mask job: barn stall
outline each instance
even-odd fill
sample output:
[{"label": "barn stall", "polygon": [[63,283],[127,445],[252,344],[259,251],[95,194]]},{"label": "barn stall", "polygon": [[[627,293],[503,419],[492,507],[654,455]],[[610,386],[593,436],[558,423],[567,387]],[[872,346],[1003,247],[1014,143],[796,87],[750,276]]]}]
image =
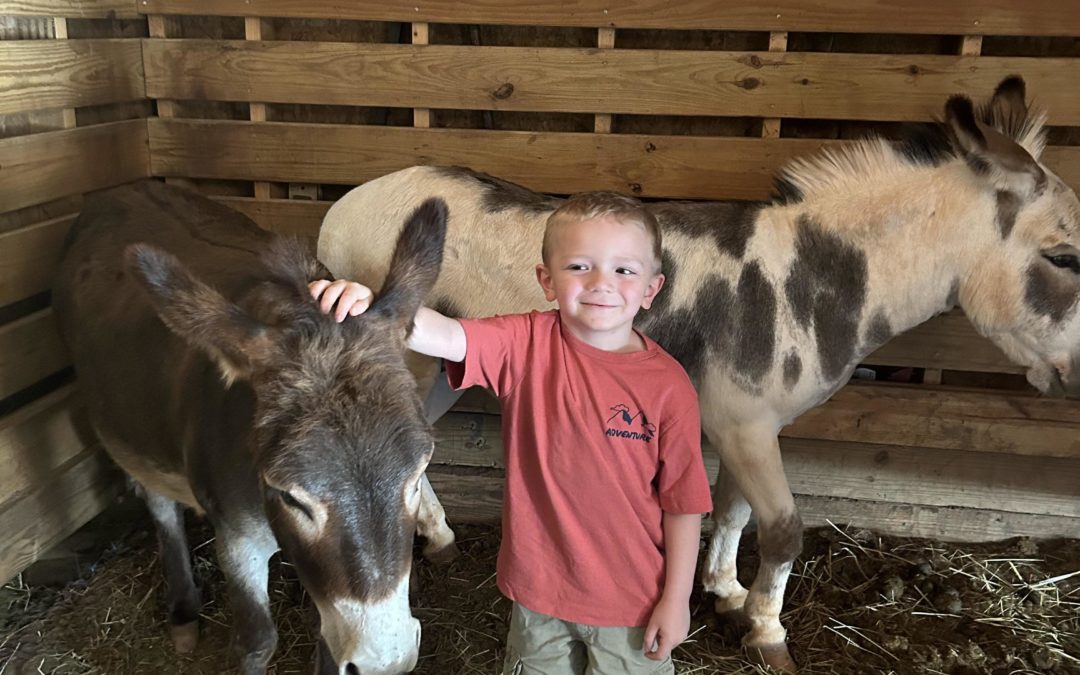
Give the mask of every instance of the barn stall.
[{"label": "barn stall", "polygon": [[[461,164],[552,194],[611,188],[647,198],[760,199],[768,196],[774,171],[789,159],[875,131],[894,136],[903,123],[932,121],[950,94],[963,92],[980,101],[1005,75],[1022,74],[1031,98],[1050,113],[1050,142],[1044,160],[1073,188],[1080,188],[1079,8],[1038,1],[864,3],[796,0],[779,3],[575,3],[395,2],[336,3],[324,0],[18,0],[0,5],[0,417],[0,578],[11,579],[112,503],[124,485],[79,416],[78,389],[48,307],[48,289],[64,236],[87,193],[150,176],[188,185],[243,211],[267,229],[313,237],[328,206],[352,186],[412,164]],[[1075,402],[1037,398],[1016,366],[952,312],[898,337],[867,359],[865,375],[784,430],[781,440],[788,477],[807,524],[969,543],[1019,537],[1080,537],[1080,409]],[[496,523],[502,473],[497,409],[491,399],[476,391],[438,424],[439,448],[430,476],[453,522]],[[715,453],[706,448],[706,463],[715,474]]]}]

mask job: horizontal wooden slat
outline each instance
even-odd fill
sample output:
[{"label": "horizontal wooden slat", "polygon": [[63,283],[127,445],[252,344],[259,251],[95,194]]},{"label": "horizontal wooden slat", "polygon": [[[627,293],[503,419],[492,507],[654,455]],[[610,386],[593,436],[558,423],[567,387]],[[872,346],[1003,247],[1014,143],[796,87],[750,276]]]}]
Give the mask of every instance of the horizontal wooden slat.
[{"label": "horizontal wooden slat", "polygon": [[791,155],[811,152],[822,145],[822,141],[747,139],[486,131],[470,130],[153,119],[149,121],[153,175],[166,176],[355,184],[416,164],[462,164],[545,192],[568,193],[591,189],[616,189],[641,195],[699,198],[760,198],[769,194],[772,172]]},{"label": "horizontal wooden slat", "polygon": [[430,0],[423,2],[396,0],[370,0],[344,3],[333,0],[144,0],[138,8],[147,14],[176,14],[299,17],[449,23],[613,27],[779,31],[876,32],[946,34],[1003,34],[1072,36],[1080,34],[1080,11],[1075,5],[1047,0],[955,0],[947,2],[916,0],[901,3],[889,0],[853,3],[849,0],[782,0],[778,2],[691,0],[675,3],[664,0],[626,0],[618,3],[607,0],[543,0],[527,3],[491,2],[487,0]]},{"label": "horizontal wooden slat", "polygon": [[126,101],[143,98],[145,92],[140,40],[26,40],[0,43],[0,114],[54,108],[87,106]]},{"label": "horizontal wooden slat", "polygon": [[852,384],[840,390],[824,404],[808,411],[781,432],[784,437],[901,445],[931,448],[1015,454],[1030,456],[1080,458],[1080,407],[1073,401],[1012,394],[995,394],[971,391],[939,390],[916,386]]},{"label": "horizontal wooden slat", "polygon": [[[931,538],[943,541],[984,542],[1022,536],[1037,538],[1067,537],[1080,539],[1080,518],[1013,513],[987,509],[973,509],[953,507],[930,507],[919,505],[832,498],[795,494],[795,501],[805,524],[811,527],[831,524],[870,529],[884,535]],[[437,468],[428,472],[428,477],[445,510],[452,526],[457,523],[499,523],[504,480],[499,471],[489,475],[462,475],[440,472]],[[707,517],[703,522],[703,529],[711,532],[712,522]]]},{"label": "horizontal wooden slat", "polygon": [[895,337],[863,360],[863,364],[931,368],[979,372],[1023,373],[1026,369],[1013,363],[991,342],[978,334],[965,315],[958,310],[937,317],[907,332]]},{"label": "horizontal wooden slat", "polygon": [[149,176],[146,120],[136,119],[69,130],[36,134],[0,140],[0,212],[13,210],[70,195],[113,186]]},{"label": "horizontal wooden slat", "polygon": [[1073,85],[1080,60],[1072,59],[853,54],[569,49],[543,48],[187,40],[146,40],[147,95],[153,98],[555,112],[784,117],[902,121],[938,120],[949,95],[964,91],[977,98],[988,96],[1003,77],[1022,72],[1033,97],[1053,115],[1052,124],[1080,124],[1080,94]]},{"label": "horizontal wooden slat", "polygon": [[62,244],[77,214],[70,214],[0,235],[0,306],[21,300],[49,289],[62,253]]},{"label": "horizontal wooden slat", "polygon": [[[157,176],[357,184],[415,164],[460,164],[542,191],[566,194],[583,190],[612,189],[650,197],[717,199],[760,199],[769,196],[773,175],[788,159],[843,142],[805,139],[771,139],[467,130],[177,119],[149,119],[153,175]],[[1080,186],[1080,147],[1060,147],[1047,150],[1048,165],[1065,169],[1061,176]]]},{"label": "horizontal wooden slat", "polygon": [[4,583],[104,509],[119,492],[122,485],[118,471],[100,448],[96,446],[84,451],[53,472],[37,489],[0,504],[0,531],[4,534],[0,540],[0,581]]},{"label": "horizontal wooden slat", "polygon": [[[1080,458],[1037,457],[933,448],[785,438],[781,440],[787,477],[794,493],[933,506],[956,506],[1080,518]],[[450,412],[435,427],[438,449],[433,461],[438,465],[502,468],[501,417],[484,413]],[[717,452],[708,446],[704,450],[706,467],[711,478],[716,476],[719,464]]]},{"label": "horizontal wooden slat", "polygon": [[8,499],[41,485],[51,476],[53,471],[93,444],[95,439],[83,422],[76,418],[80,409],[76,404],[75,386],[68,386],[22,408],[0,420],[0,464],[4,469],[0,474],[0,495]]},{"label": "horizontal wooden slat", "polygon": [[5,0],[0,8],[0,15],[22,15],[73,18],[133,18],[139,15],[136,6],[137,0]]},{"label": "horizontal wooden slat", "polygon": [[216,200],[246,215],[263,228],[274,232],[309,237],[318,237],[322,219],[333,202],[279,199],[259,199],[239,197],[215,197]]},{"label": "horizontal wooden slat", "polygon": [[7,324],[0,325],[0,399],[31,385],[69,365],[70,360],[58,332],[52,310],[45,309]]}]

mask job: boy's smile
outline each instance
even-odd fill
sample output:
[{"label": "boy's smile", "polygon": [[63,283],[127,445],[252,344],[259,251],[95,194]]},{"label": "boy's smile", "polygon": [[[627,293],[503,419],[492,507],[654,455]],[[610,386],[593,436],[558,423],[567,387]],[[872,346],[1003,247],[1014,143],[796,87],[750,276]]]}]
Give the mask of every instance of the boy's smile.
[{"label": "boy's smile", "polygon": [[608,351],[635,351],[642,348],[640,340],[632,331],[632,323],[639,309],[649,307],[664,281],[663,275],[657,273],[657,263],[653,260],[652,243],[644,228],[637,223],[620,221],[608,215],[579,222],[561,224],[553,235],[548,263],[537,266],[537,277],[548,301],[557,301],[562,322],[574,336],[595,347]]}]

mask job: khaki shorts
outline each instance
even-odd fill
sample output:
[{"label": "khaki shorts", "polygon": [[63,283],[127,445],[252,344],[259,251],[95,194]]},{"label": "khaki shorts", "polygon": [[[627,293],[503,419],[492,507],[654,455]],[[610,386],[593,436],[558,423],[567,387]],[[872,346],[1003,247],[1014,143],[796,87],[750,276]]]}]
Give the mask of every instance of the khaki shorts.
[{"label": "khaki shorts", "polygon": [[537,613],[515,603],[512,610],[503,675],[673,675],[675,671],[670,656],[663,661],[655,661],[645,657],[643,647],[645,627],[598,627],[569,622]]}]

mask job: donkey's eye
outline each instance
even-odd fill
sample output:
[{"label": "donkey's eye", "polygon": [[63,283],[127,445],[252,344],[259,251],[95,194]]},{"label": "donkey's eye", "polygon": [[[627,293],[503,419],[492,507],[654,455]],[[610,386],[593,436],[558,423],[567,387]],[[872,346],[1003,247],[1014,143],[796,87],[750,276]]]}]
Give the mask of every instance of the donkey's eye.
[{"label": "donkey's eye", "polygon": [[314,517],[309,507],[297,499],[292,494],[287,491],[281,490],[273,490],[273,492],[282,503],[289,508],[295,510],[302,512],[308,518],[314,520]]},{"label": "donkey's eye", "polygon": [[1069,270],[1080,275],[1080,259],[1078,256],[1069,254],[1058,254],[1045,256],[1051,263],[1057,267]]}]

